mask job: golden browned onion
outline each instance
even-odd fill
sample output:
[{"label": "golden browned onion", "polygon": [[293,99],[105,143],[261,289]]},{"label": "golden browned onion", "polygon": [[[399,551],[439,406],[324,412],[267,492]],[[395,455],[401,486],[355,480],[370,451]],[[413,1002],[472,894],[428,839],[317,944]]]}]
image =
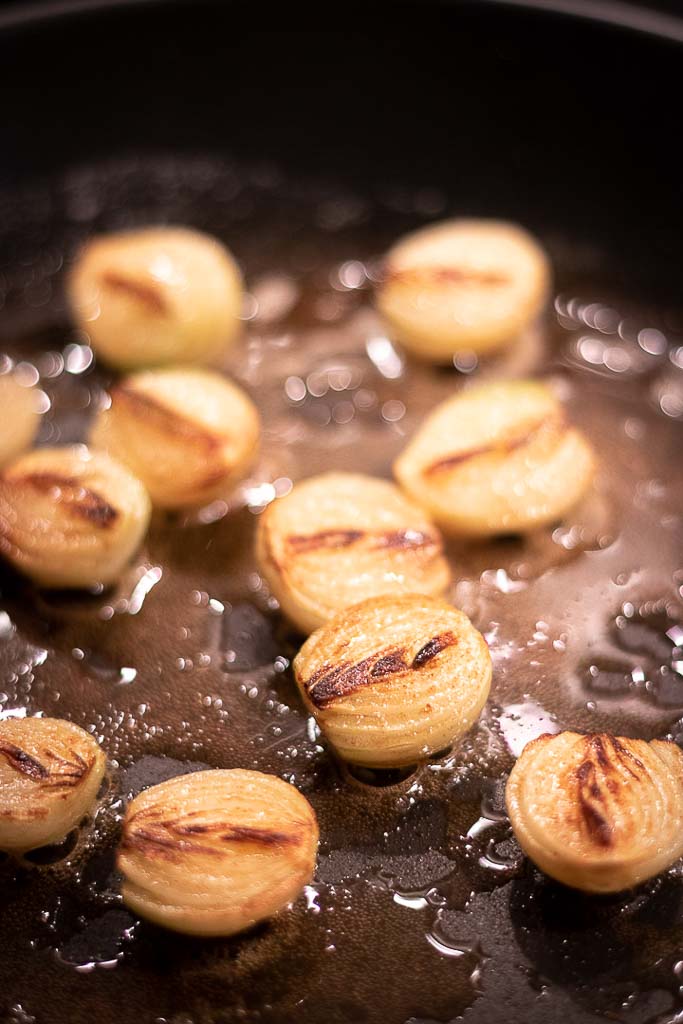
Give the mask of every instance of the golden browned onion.
[{"label": "golden browned onion", "polygon": [[230,490],[242,477],[255,456],[259,434],[259,417],[254,405],[241,388],[214,372],[195,368],[169,368],[138,373],[126,378],[111,391],[111,406],[98,414],[90,439],[93,445],[104,450],[128,466],[145,485],[154,505],[171,508],[208,502]]},{"label": "golden browned onion", "polygon": [[0,722],[0,849],[17,853],[61,841],[89,810],[97,794],[105,770],[105,756],[95,740],[82,729],[68,721],[50,718],[11,718]]},{"label": "golden browned onion", "polygon": [[395,597],[380,596],[346,609],[319,629],[304,644],[294,662],[295,676],[304,700],[329,742],[343,759],[355,764],[378,769],[408,766],[452,745],[474,725],[489,693],[492,669],[487,643],[463,613],[439,599],[420,595],[404,595]]},{"label": "golden browned onion", "polygon": [[22,386],[13,373],[0,374],[0,412],[2,416],[2,427],[0,431],[0,469],[32,445],[39,427],[40,415],[36,398],[36,393],[33,388]]},{"label": "golden browned onion", "polygon": [[403,238],[392,248],[387,257],[384,280],[378,291],[377,304],[393,336],[418,356],[436,362],[449,362],[457,352],[490,353],[513,341],[538,316],[547,298],[550,279],[550,267],[544,251],[532,236],[516,225],[500,221],[463,219],[447,221],[428,226]]},{"label": "golden browned onion", "polygon": [[421,503],[445,531],[454,534],[480,536],[528,530],[558,520],[577,503],[586,492],[595,473],[595,459],[592,448],[582,433],[567,422],[562,405],[544,383],[533,381],[517,381],[486,384],[461,392],[439,405],[427,418],[393,466],[399,483],[414,500]]},{"label": "golden browned onion", "polygon": [[260,518],[257,536],[257,553],[260,569],[288,617],[303,631],[310,632],[345,607],[375,594],[408,592],[442,594],[450,582],[450,572],[443,554],[441,534],[420,507],[405,498],[391,482],[359,474],[331,472],[298,483],[289,495],[272,503]]},{"label": "golden browned onion", "polygon": [[506,794],[508,812],[516,837],[527,855],[547,874],[571,887],[597,893],[619,892],[662,872],[683,854],[683,753],[673,742],[654,740],[650,742],[605,734],[583,735],[571,732],[540,736],[525,747],[508,780]]},{"label": "golden browned onion", "polygon": [[87,587],[100,583],[109,584],[117,578],[143,539],[150,517],[149,497],[139,480],[126,468],[103,453],[90,452],[84,446],[39,449],[24,455],[7,467],[0,476],[0,553],[40,585],[51,587]]},{"label": "golden browned onion", "polygon": [[78,326],[86,332],[96,353],[113,366],[131,368],[171,363],[209,363],[236,339],[239,330],[243,296],[241,275],[231,253],[215,239],[194,230],[178,227],[152,227],[101,236],[90,241],[81,254],[69,278],[69,293],[72,310]]},{"label": "golden browned onion", "polygon": [[128,806],[117,863],[124,876],[123,900],[135,912],[169,929],[196,935],[231,935],[277,913],[295,899],[314,872],[318,839],[317,819],[309,803],[293,786],[273,776],[243,769],[204,771],[171,779],[143,792]]}]

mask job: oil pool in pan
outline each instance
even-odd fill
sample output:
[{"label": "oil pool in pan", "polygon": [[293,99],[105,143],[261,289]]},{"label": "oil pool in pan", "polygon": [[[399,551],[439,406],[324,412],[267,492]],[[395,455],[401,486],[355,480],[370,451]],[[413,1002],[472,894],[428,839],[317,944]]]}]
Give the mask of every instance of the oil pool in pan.
[{"label": "oil pool in pan", "polygon": [[[541,324],[517,346],[481,362],[465,351],[448,370],[415,362],[389,340],[371,302],[383,252],[406,230],[459,211],[451,199],[432,192],[362,196],[314,183],[296,187],[272,167],[251,168],[206,161],[98,166],[53,188],[47,226],[35,194],[12,195],[16,234],[7,227],[8,268],[2,281],[1,347],[24,381],[44,392],[41,443],[81,442],[112,378],[67,319],[62,273],[84,236],[150,220],[190,223],[223,239],[238,256],[249,284],[243,338],[226,357],[226,370],[256,400],[262,419],[262,454],[229,502],[219,498],[196,512],[155,512],[144,548],[113,589],[89,596],[37,591],[3,567],[0,613],[1,714],[66,717],[100,741],[110,760],[94,820],[61,844],[0,865],[0,1004],[3,1022],[204,1022],[317,1020],[382,1022],[491,1021],[668,1021],[683,1007],[680,996],[681,897],[678,867],[624,895],[584,896],[548,880],[523,856],[505,815],[503,789],[516,758],[531,738],[565,729],[650,738],[683,736],[681,486],[677,466],[683,410],[683,355],[680,310],[643,310],[598,264],[592,274],[569,246],[552,248],[558,293]],[[486,637],[494,665],[491,695],[476,728],[456,751],[379,781],[368,768],[350,772],[335,762],[298,693],[290,667],[302,639],[281,617],[252,556],[255,530],[263,511],[295,481],[332,468],[384,476],[433,406],[469,381],[525,376],[549,379],[599,456],[596,491],[578,514],[525,536],[447,544],[453,580],[448,596]],[[173,935],[139,920],[122,905],[114,860],[125,804],[152,783],[209,767],[254,769],[278,775],[298,788],[314,808],[322,834],[316,873],[290,911],[230,940],[200,940]]]}]

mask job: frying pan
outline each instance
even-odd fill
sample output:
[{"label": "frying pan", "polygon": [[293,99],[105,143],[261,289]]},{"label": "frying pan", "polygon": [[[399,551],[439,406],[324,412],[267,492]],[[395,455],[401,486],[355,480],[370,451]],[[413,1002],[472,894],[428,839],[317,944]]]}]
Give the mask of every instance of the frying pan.
[{"label": "frying pan", "polygon": [[[526,738],[561,727],[680,738],[683,703],[676,625],[681,622],[681,365],[680,240],[683,234],[680,167],[675,155],[680,103],[681,20],[625,4],[351,3],[312,12],[296,4],[272,13],[258,4],[86,2],[49,7],[9,5],[0,14],[1,155],[0,160],[0,340],[51,398],[40,442],[83,440],[90,411],[110,379],[71,326],[62,293],[63,273],[87,234],[133,223],[188,222],[226,239],[243,264],[255,299],[242,342],[225,364],[261,405],[265,427],[263,460],[232,504],[206,514],[155,520],[146,547],[116,591],[91,595],[43,594],[3,568],[0,580],[1,712],[68,716],[100,737],[112,766],[96,815],[59,849],[37,852],[29,864],[0,863],[0,1020],[17,1024],[286,1022],[296,1020],[393,1024],[456,1020],[535,1024],[571,1021],[675,1022],[681,1019],[682,906],[679,868],[633,892],[609,898],[587,898],[546,880],[524,859],[509,832],[502,799],[505,777]],[[479,727],[460,749],[402,779],[352,778],[335,763],[306,719],[286,667],[301,641],[282,621],[255,573],[251,548],[256,517],[271,486],[335,465],[383,474],[425,412],[467,376],[408,362],[396,377],[366,354],[368,333],[377,330],[366,290],[344,287],[340,265],[374,260],[397,235],[427,220],[451,214],[493,215],[518,220],[541,236],[554,259],[558,297],[533,344],[476,374],[549,373],[564,387],[572,414],[591,435],[601,456],[600,494],[580,524],[450,551],[457,581],[452,597],[487,635],[496,666],[493,696]],[[113,855],[124,801],[154,781],[204,766],[255,766],[293,780],[314,803],[323,838],[316,880],[289,912],[241,937],[206,943],[171,935],[135,919],[120,903]],[[267,323],[257,301],[282,274],[296,283],[296,302]],[[306,400],[294,408],[282,387],[289,375],[308,384]]]}]

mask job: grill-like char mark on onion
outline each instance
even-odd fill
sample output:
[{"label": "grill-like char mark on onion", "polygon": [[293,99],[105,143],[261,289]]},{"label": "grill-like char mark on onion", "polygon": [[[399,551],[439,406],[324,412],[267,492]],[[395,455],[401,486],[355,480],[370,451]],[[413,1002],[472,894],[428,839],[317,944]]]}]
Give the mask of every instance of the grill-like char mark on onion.
[{"label": "grill-like char mark on onion", "polygon": [[394,269],[390,267],[386,270],[382,280],[383,284],[413,284],[426,287],[450,284],[467,284],[499,286],[509,283],[509,276],[499,271],[451,266],[432,266],[427,265]]},{"label": "grill-like char mark on onion", "polygon": [[152,826],[139,828],[130,827],[125,831],[120,846],[120,851],[139,852],[150,858],[157,858],[170,861],[178,860],[185,853],[205,854],[209,856],[218,857],[223,856],[223,851],[216,847],[201,844],[175,836],[157,828]]},{"label": "grill-like char mark on onion", "polygon": [[298,554],[322,548],[346,548],[365,536],[365,531],[357,530],[330,529],[307,535],[291,535],[287,538],[287,542]]},{"label": "grill-like char mark on onion", "polygon": [[343,662],[336,667],[324,666],[315,673],[305,685],[306,691],[314,705],[319,708],[327,706],[335,700],[347,696],[361,687],[386,676],[407,669],[403,649],[396,649],[373,655],[352,666]]},{"label": "grill-like char mark on onion", "polygon": [[290,845],[295,846],[300,844],[302,840],[302,834],[295,832],[284,832],[247,826],[234,826],[230,825],[226,833],[221,835],[222,841],[249,842],[258,843],[269,846],[275,846]]},{"label": "grill-like char mark on onion", "polygon": [[371,669],[369,674],[373,678],[381,677],[403,671],[408,668],[405,658],[405,653],[403,649],[399,649],[384,655],[377,660]]},{"label": "grill-like char mark on onion", "polygon": [[446,648],[459,642],[452,632],[449,631],[432,638],[418,651],[413,660],[411,668],[420,669]]},{"label": "grill-like char mark on onion", "polygon": [[57,473],[45,472],[38,472],[25,475],[15,482],[23,483],[43,493],[47,493],[56,488],[60,490],[60,500],[71,513],[87,520],[103,528],[109,528],[118,517],[119,513],[101,495],[85,486],[76,478],[64,476]]},{"label": "grill-like char mark on onion", "polygon": [[131,277],[114,270],[107,270],[100,275],[100,282],[106,289],[127,295],[146,307],[149,312],[161,316],[166,316],[171,312],[161,289],[157,287],[152,283]]},{"label": "grill-like char mark on onion", "polygon": [[416,654],[411,664],[407,662],[405,649],[399,648],[370,656],[354,665],[343,662],[336,667],[324,666],[315,673],[305,685],[306,691],[314,705],[319,708],[327,706],[335,700],[349,695],[359,688],[390,675],[410,669],[420,669],[444,649],[456,643],[457,639],[450,631],[430,639]]},{"label": "grill-like char mark on onion", "polygon": [[228,823],[210,823],[185,824],[182,818],[176,821],[162,821],[161,826],[181,836],[192,835],[213,835],[223,841],[230,842],[252,842],[267,845],[298,845],[301,841],[301,835],[295,832],[285,832],[257,827],[232,825]]},{"label": "grill-like char mark on onion", "polygon": [[610,743],[622,766],[633,778],[637,779],[640,777],[636,769],[645,772],[646,770],[642,761],[626,748],[621,743],[617,737],[611,735],[607,735],[603,738]]},{"label": "grill-like char mark on onion", "polygon": [[225,444],[230,439],[224,434],[218,434],[168,408],[162,401],[124,381],[112,391],[112,403],[122,403],[139,415],[152,420],[166,433],[178,437],[187,438],[211,451]]},{"label": "grill-like char mark on onion", "polygon": [[433,548],[440,552],[442,548],[440,540],[428,533],[421,531],[409,529],[402,529],[378,535],[374,547],[379,548],[402,549],[408,550],[422,548],[426,549]]},{"label": "grill-like char mark on onion", "polygon": [[7,741],[0,741],[0,755],[4,755],[10,765],[17,771],[40,783],[43,788],[53,790],[70,789],[78,786],[94,765],[94,758],[87,761],[74,751],[70,751],[74,761],[67,760],[48,749],[44,751],[44,758],[55,765],[49,767],[19,747]]},{"label": "grill-like char mark on onion", "polygon": [[590,836],[601,846],[608,847],[613,844],[613,825],[609,818],[607,802],[607,791],[611,794],[613,799],[618,799],[620,768],[637,781],[645,770],[643,763],[621,744],[617,738],[608,734],[594,734],[586,738],[586,758],[576,770],[579,804],[584,822]]},{"label": "grill-like char mark on onion", "polygon": [[343,662],[336,667],[324,666],[316,672],[305,685],[306,691],[314,705],[319,708],[325,707],[338,698],[346,696],[362,686],[368,683],[371,669],[376,659],[373,655],[354,665]]},{"label": "grill-like char mark on onion", "polygon": [[290,535],[287,539],[287,544],[297,553],[306,553],[323,548],[332,549],[346,548],[366,538],[370,542],[370,546],[377,549],[412,550],[433,548],[437,551],[441,551],[441,544],[434,536],[421,531],[406,529],[377,534],[370,531],[351,529],[330,529],[307,535]]},{"label": "grill-like char mark on onion", "polygon": [[[216,857],[224,857],[224,851],[218,846],[205,844],[195,841],[193,837],[200,836],[226,843],[254,843],[266,846],[300,846],[304,838],[305,826],[301,823],[301,831],[296,830],[287,832],[248,826],[233,825],[228,822],[221,822],[189,824],[182,818],[157,822],[152,821],[141,826],[136,823],[137,815],[128,823],[121,845],[121,849],[143,851],[147,856],[173,860],[185,853],[200,853]],[[140,815],[143,819],[149,815]]]},{"label": "grill-like char mark on onion", "polygon": [[13,769],[35,780],[44,780],[48,778],[50,774],[49,770],[39,761],[14,744],[7,741],[0,740],[0,755],[3,755]]},{"label": "grill-like char mark on onion", "polygon": [[613,842],[613,826],[607,815],[604,805],[605,795],[597,778],[596,765],[590,760],[586,760],[578,767],[577,772],[579,805],[583,819],[589,834],[595,842],[604,847],[610,847]]},{"label": "grill-like char mark on onion", "polygon": [[544,419],[531,424],[520,433],[506,440],[501,440],[441,458],[422,469],[423,476],[428,476],[452,469],[466,462],[484,455],[495,453],[507,454],[530,443],[540,432],[544,427],[554,425],[560,430],[564,425],[564,418]]}]

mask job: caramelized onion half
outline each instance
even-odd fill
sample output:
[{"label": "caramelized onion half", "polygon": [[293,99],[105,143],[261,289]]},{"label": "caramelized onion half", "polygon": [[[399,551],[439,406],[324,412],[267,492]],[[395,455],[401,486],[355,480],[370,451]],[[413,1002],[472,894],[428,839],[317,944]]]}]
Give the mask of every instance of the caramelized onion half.
[{"label": "caramelized onion half", "polygon": [[41,585],[51,587],[89,587],[98,583],[109,584],[117,578],[143,540],[150,517],[150,502],[144,487],[126,468],[103,453],[90,452],[83,446],[37,449],[17,459],[0,474],[0,552],[17,568]]},{"label": "caramelized onion half", "polygon": [[384,279],[377,293],[377,304],[394,337],[419,357],[437,362],[447,363],[459,352],[484,354],[495,351],[514,340],[539,315],[547,298],[550,281],[550,268],[546,254],[535,239],[517,225],[499,221],[462,219],[446,221],[418,230],[398,242],[387,256]]},{"label": "caramelized onion half", "polygon": [[91,436],[91,443],[126,464],[146,486],[154,505],[166,508],[202,504],[228,492],[242,478],[255,456],[259,434],[259,417],[254,405],[242,389],[217,373],[202,369],[181,367],[141,372],[126,378],[112,390],[110,407],[99,412]]},{"label": "caramelized onion half", "polygon": [[525,747],[507,782],[506,797],[509,816],[517,839],[528,856],[547,874],[569,886],[595,893],[617,892],[633,886],[665,870],[683,854],[683,752],[673,742],[654,740],[650,742],[605,734],[583,735],[571,732],[540,736]]},{"label": "caramelized onion half", "polygon": [[232,256],[220,241],[196,231],[179,227],[151,227],[96,237],[87,244],[74,267],[69,280],[69,293],[73,314],[78,325],[89,337],[96,353],[112,366],[130,368],[165,364],[170,362],[203,363],[213,361],[239,334],[243,297],[241,274]]},{"label": "caramelized onion half", "polygon": [[451,746],[474,725],[489,693],[492,669],[487,643],[464,614],[440,599],[421,595],[404,595],[396,597],[380,596],[346,609],[319,629],[305,643],[294,661],[295,676],[304,700],[329,742],[346,762],[373,768],[394,768],[413,764]]},{"label": "caramelized onion half", "polygon": [[450,573],[443,551],[441,535],[427,515],[388,481],[359,474],[331,472],[298,483],[289,495],[272,503],[260,518],[257,537],[257,553],[260,569],[288,617],[304,632],[312,631],[343,608],[372,596],[388,593],[396,595],[404,592],[442,594],[450,582]]},{"label": "caramelized onion half", "polygon": [[317,821],[309,803],[293,786],[275,777],[251,770],[207,770],[178,777],[145,790],[128,806],[117,863],[124,876],[122,893],[125,903],[136,913],[170,929],[196,935],[231,935],[277,913],[297,897],[314,872],[318,839]]},{"label": "caramelized onion half", "polygon": [[98,744],[89,734],[69,721],[56,718],[12,718],[0,721],[0,849],[17,853],[60,842],[89,810],[95,799],[104,774],[105,756]]},{"label": "caramelized onion half", "polygon": [[428,416],[393,466],[396,477],[408,494],[423,505],[445,531],[454,534],[476,536],[525,531],[558,520],[584,496],[595,473],[595,456],[585,436],[567,421],[561,404],[545,384],[533,380],[485,384],[459,393],[442,403]]}]

